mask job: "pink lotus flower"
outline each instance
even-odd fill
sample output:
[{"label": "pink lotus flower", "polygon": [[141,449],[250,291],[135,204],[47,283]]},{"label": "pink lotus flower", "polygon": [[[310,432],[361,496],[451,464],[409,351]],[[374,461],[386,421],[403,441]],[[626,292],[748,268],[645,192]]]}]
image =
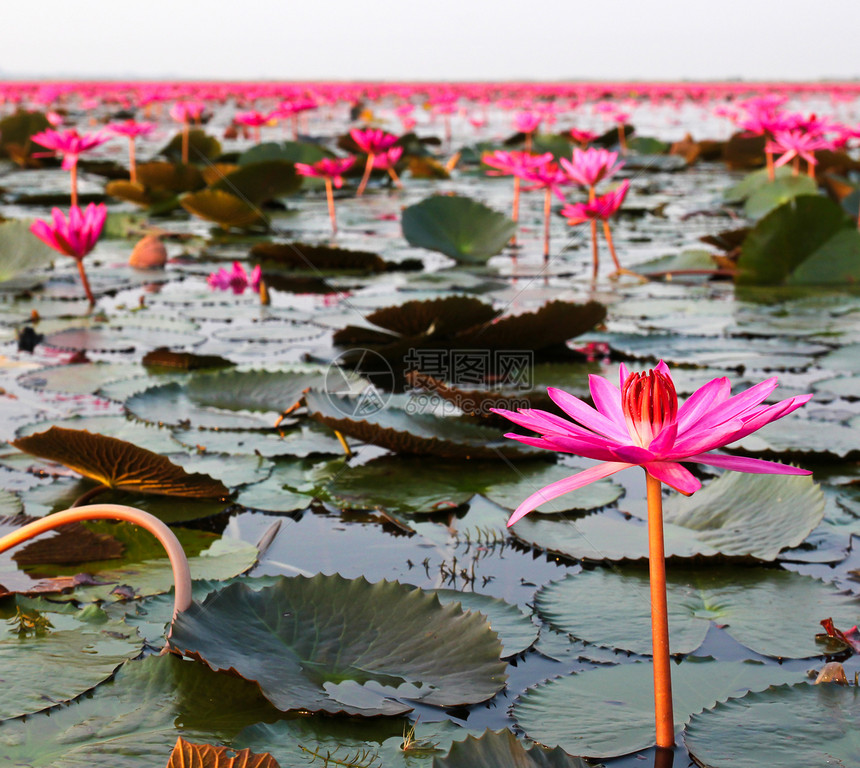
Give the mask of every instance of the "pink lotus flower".
[{"label": "pink lotus flower", "polygon": [[37,219],[31,226],[31,232],[46,244],[63,254],[76,259],[79,273],[86,295],[91,306],[95,306],[95,299],[92,293],[83,264],[83,258],[92,251],[103,229],[107,214],[107,207],[103,204],[96,205],[91,202],[83,212],[76,204],[70,208],[68,220],[60,209],[56,208],[52,210],[53,224]]},{"label": "pink lotus flower", "polygon": [[399,137],[388,133],[379,129],[350,129],[350,135],[355,143],[362,152],[374,155],[385,151],[395,144]]},{"label": "pink lotus flower", "polygon": [[578,203],[566,205],[560,213],[567,218],[569,225],[576,225],[589,220],[607,220],[619,210],[625,198],[630,186],[629,180],[625,180],[617,188],[586,203]]},{"label": "pink lotus flower", "polygon": [[188,123],[200,120],[205,109],[205,104],[200,101],[177,101],[169,110],[170,117],[177,122],[184,123]]},{"label": "pink lotus flower", "polygon": [[553,159],[552,153],[545,153],[541,155],[535,155],[525,152],[517,151],[509,152],[501,150],[497,150],[482,156],[482,163],[494,169],[486,173],[492,176],[504,176],[511,175],[523,177],[529,170],[541,167]]},{"label": "pink lotus flower", "polygon": [[236,123],[252,127],[259,127],[268,123],[272,118],[272,113],[262,113],[256,110],[251,110],[236,113],[233,118]]},{"label": "pink lotus flower", "polygon": [[148,135],[155,129],[155,124],[147,122],[137,122],[131,119],[123,122],[108,125],[108,129],[114,133],[131,138]]},{"label": "pink lotus flower", "polygon": [[62,169],[69,170],[76,168],[78,160],[80,154],[106,142],[109,137],[101,132],[89,134],[79,134],[76,130],[72,129],[61,131],[47,129],[31,136],[32,141],[55,152],[59,152],[63,156]]},{"label": "pink lotus flower", "polygon": [[[767,143],[766,151],[782,155],[774,162],[774,167],[779,167],[793,160],[802,159],[809,163],[810,169],[818,162],[813,154],[815,150],[831,148],[832,143],[828,140],[816,135],[798,130],[775,131],[773,141]],[[795,164],[795,174],[798,168]]]},{"label": "pink lotus flower", "polygon": [[299,163],[295,163],[295,169],[300,175],[310,177],[317,177],[327,179],[331,179],[335,187],[339,189],[343,186],[343,174],[353,166],[355,162],[355,156],[345,158],[325,158],[312,164]]},{"label": "pink lotus flower", "polygon": [[574,147],[572,161],[562,157],[560,162],[572,181],[580,186],[592,189],[602,180],[610,178],[623,167],[624,163],[618,161],[618,153],[603,149],[591,148],[583,150]]},{"label": "pink lotus flower", "polygon": [[542,119],[540,114],[533,112],[523,112],[516,115],[514,121],[514,127],[517,132],[521,133],[530,134],[536,131],[540,124]]},{"label": "pink lotus flower", "polygon": [[584,147],[586,145],[598,138],[599,134],[587,130],[583,130],[575,128],[571,128],[568,132],[572,140]]},{"label": "pink lotus flower", "polygon": [[393,169],[395,165],[400,159],[403,153],[403,147],[393,147],[384,152],[374,156],[373,165],[374,169],[389,171]]},{"label": "pink lotus flower", "polygon": [[31,232],[45,243],[61,253],[79,260],[92,251],[102,231],[107,215],[107,209],[104,203],[97,205],[90,203],[83,212],[76,206],[71,207],[68,220],[59,208],[52,208],[53,224],[37,219],[31,226]]},{"label": "pink lotus flower", "polygon": [[233,262],[232,269],[222,268],[216,272],[209,275],[206,282],[214,289],[225,290],[231,290],[235,295],[240,295],[250,286],[255,292],[259,289],[261,278],[261,267],[257,264],[249,276],[242,265],[238,262]]},{"label": "pink lotus flower", "polygon": [[800,475],[812,473],[805,470],[765,460],[716,454],[712,452],[794,411],[810,399],[811,395],[796,396],[769,406],[760,405],[778,385],[775,376],[734,396],[730,396],[731,385],[726,377],[717,378],[700,388],[680,406],[668,367],[661,361],[655,369],[644,373],[630,373],[622,363],[620,370],[620,390],[603,377],[590,375],[590,390],[596,409],[566,392],[550,387],[547,394],[573,421],[536,409],[521,409],[516,413],[501,409],[493,410],[514,423],[540,433],[538,438],[509,432],[506,437],[541,448],[575,454],[603,462],[598,465],[545,487],[523,501],[508,521],[509,526],[544,503],[585,485],[633,466],[642,466],[650,476],[689,496],[701,488],[701,483],[680,462],[698,463],[741,472]]}]

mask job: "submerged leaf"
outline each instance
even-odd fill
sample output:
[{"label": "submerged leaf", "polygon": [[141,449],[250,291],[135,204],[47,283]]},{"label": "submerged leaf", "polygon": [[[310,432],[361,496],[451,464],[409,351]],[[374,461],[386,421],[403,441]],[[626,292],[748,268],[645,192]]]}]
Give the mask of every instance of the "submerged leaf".
[{"label": "submerged leaf", "polygon": [[475,768],[479,766],[491,766],[495,768],[589,768],[590,764],[578,757],[573,757],[560,748],[548,750],[539,745],[533,745],[527,750],[519,740],[508,730],[493,732],[488,730],[480,737],[469,736],[465,741],[455,743],[445,757],[434,757],[433,768]]},{"label": "submerged leaf", "polygon": [[180,203],[187,211],[208,221],[214,222],[226,229],[233,227],[241,229],[251,227],[263,222],[265,218],[263,212],[254,204],[222,189],[207,188],[198,192],[185,195],[180,199]]}]

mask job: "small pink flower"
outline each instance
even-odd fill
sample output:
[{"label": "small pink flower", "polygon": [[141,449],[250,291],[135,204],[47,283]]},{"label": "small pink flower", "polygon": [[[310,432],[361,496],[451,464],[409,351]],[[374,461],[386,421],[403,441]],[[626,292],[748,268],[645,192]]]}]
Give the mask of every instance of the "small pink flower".
[{"label": "small pink flower", "polygon": [[312,164],[295,163],[296,172],[303,176],[324,178],[328,178],[332,180],[335,187],[339,189],[343,184],[343,174],[353,166],[355,162],[355,156],[345,158],[325,158]]},{"label": "small pink flower", "polygon": [[531,191],[539,189],[548,189],[559,199],[563,202],[564,198],[560,188],[570,183],[570,179],[567,173],[560,169],[557,163],[549,160],[542,165],[524,170],[519,176],[530,184],[522,188],[526,191]]},{"label": "small pink flower", "polygon": [[603,180],[609,178],[622,168],[624,163],[618,162],[618,153],[603,149],[591,148],[584,150],[574,147],[572,161],[562,157],[560,162],[572,181],[581,186],[591,188]]},{"label": "small pink flower", "polygon": [[256,292],[259,288],[261,277],[261,269],[260,265],[255,266],[250,276],[239,262],[233,262],[232,269],[222,268],[216,272],[209,275],[206,282],[214,289],[225,290],[230,290],[237,295],[241,295],[249,286]]},{"label": "small pink flower", "polygon": [[536,131],[540,124],[542,119],[540,114],[533,112],[523,112],[516,115],[514,122],[514,127],[517,132],[521,133],[530,134]]},{"label": "small pink flower", "polygon": [[[47,129],[31,136],[32,141],[55,152],[59,152],[63,156],[62,169],[69,170],[76,167],[80,154],[102,144],[107,141],[109,137],[101,132],[89,134],[79,134],[76,130],[72,129],[61,131]],[[43,153],[38,153],[33,156],[38,156]]]},{"label": "small pink flower", "polygon": [[832,142],[821,137],[799,130],[775,131],[773,140],[767,143],[766,150],[772,153],[782,155],[774,162],[774,167],[780,167],[795,158],[801,158],[811,165],[815,165],[817,161],[814,155],[815,150],[831,148]]},{"label": "small pink flower", "polygon": [[562,216],[568,218],[568,225],[576,225],[589,220],[607,220],[619,210],[629,189],[630,184],[629,180],[624,180],[615,190],[597,197],[593,200],[585,203],[577,203],[564,206],[561,211]]},{"label": "small pink flower", "polygon": [[403,154],[403,147],[392,147],[386,151],[374,156],[373,163],[373,169],[386,170],[393,168]]},{"label": "small pink flower", "polygon": [[43,220],[36,220],[31,226],[31,232],[42,241],[61,253],[79,260],[92,251],[103,229],[107,214],[106,204],[95,205],[91,202],[83,212],[78,206],[71,206],[68,220],[59,208],[52,208],[53,223],[49,223]]},{"label": "small pink flower", "polygon": [[155,124],[147,122],[137,122],[133,120],[128,120],[121,123],[111,124],[107,128],[114,133],[131,138],[148,135],[155,129]]},{"label": "small pink flower", "polygon": [[184,123],[189,123],[200,119],[205,109],[205,104],[201,101],[177,101],[169,110],[170,117],[177,122]]},{"label": "small pink flower", "polygon": [[587,144],[598,138],[599,134],[586,130],[582,130],[574,128],[571,128],[568,133],[573,140],[581,144]]},{"label": "small pink flower", "polygon": [[385,151],[394,145],[399,138],[394,135],[378,129],[350,129],[350,135],[355,143],[362,152],[375,155]]},{"label": "small pink flower", "polygon": [[643,373],[629,373],[623,363],[620,368],[620,388],[616,388],[604,377],[590,375],[590,389],[595,408],[564,391],[550,387],[547,394],[573,421],[536,409],[520,409],[518,413],[497,408],[493,411],[521,426],[539,433],[539,438],[509,432],[506,437],[540,448],[574,454],[602,462],[596,466],[547,486],[528,497],[509,518],[508,526],[549,500],[633,466],[642,466],[650,476],[689,496],[701,488],[701,482],[680,463],[698,463],[741,472],[800,475],[812,474],[805,470],[765,460],[717,454],[713,452],[794,411],[810,399],[811,395],[796,396],[769,406],[760,405],[777,387],[777,378],[771,378],[732,397],[728,377],[717,378],[700,388],[680,406],[668,366],[661,361],[654,370]]},{"label": "small pink flower", "polygon": [[528,170],[540,167],[553,159],[552,153],[545,153],[541,155],[533,155],[529,153],[520,151],[509,152],[500,150],[483,155],[482,163],[494,169],[486,173],[490,176],[524,175]]},{"label": "small pink flower", "polygon": [[253,127],[259,127],[267,124],[272,118],[272,113],[265,114],[255,110],[249,111],[239,112],[234,115],[233,119],[237,124]]}]

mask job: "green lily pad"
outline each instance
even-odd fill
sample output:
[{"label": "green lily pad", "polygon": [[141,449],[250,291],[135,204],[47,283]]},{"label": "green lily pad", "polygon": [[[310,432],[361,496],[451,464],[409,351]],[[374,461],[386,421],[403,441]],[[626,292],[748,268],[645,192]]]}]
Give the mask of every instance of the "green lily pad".
[{"label": "green lily pad", "polygon": [[306,395],[305,400],[310,417],[347,436],[401,453],[436,456],[442,458],[492,459],[499,460],[535,455],[536,451],[512,445],[513,441],[500,439],[500,433],[495,429],[452,418],[445,418],[423,413],[410,415],[406,410],[390,407],[363,414],[364,418],[357,417],[362,411],[360,402],[329,393],[312,392]]},{"label": "green lily pad", "polygon": [[238,162],[239,166],[271,161],[282,161],[293,164],[298,162],[308,164],[312,164],[326,158],[330,158],[335,155],[316,143],[289,141],[282,142],[265,142],[254,146],[246,150],[239,155]]},{"label": "green lily pad", "polygon": [[[668,279],[673,279],[677,272],[682,280],[686,280],[692,277],[709,278],[711,273],[718,269],[717,265],[711,253],[703,249],[684,250],[678,254],[672,254],[647,261],[636,266],[636,271],[642,275],[651,276],[664,276]],[[684,274],[689,272],[705,274]]]},{"label": "green lily pad", "polygon": [[8,720],[0,724],[0,751],[9,763],[40,768],[143,768],[166,764],[177,735],[193,741],[217,742],[227,745],[242,729],[259,721],[272,721],[279,714],[261,695],[258,687],[235,676],[214,673],[203,664],[189,663],[169,654],[129,662],[120,668],[114,679],[97,688],[93,696],[81,698],[67,706],[23,719]]},{"label": "green lily pad", "polygon": [[297,191],[302,184],[302,177],[298,176],[292,163],[281,160],[267,160],[258,162],[243,164],[240,168],[225,176],[209,188],[214,191],[224,191],[257,207],[270,200],[289,195]]},{"label": "green lily pad", "polygon": [[[452,744],[469,736],[472,732],[449,721],[410,723],[407,719],[383,718],[370,719],[305,717],[251,726],[242,731],[233,742],[234,747],[250,748],[255,751],[269,751],[283,766],[302,765],[313,760],[329,758],[330,765],[339,760],[354,765],[378,766],[383,765],[387,768],[408,768],[429,767],[434,756],[442,755]],[[406,737],[412,729],[411,738],[405,750]]]},{"label": "green lily pad", "polygon": [[240,229],[249,228],[260,224],[266,219],[259,207],[233,194],[222,189],[212,189],[208,188],[198,192],[187,194],[180,198],[180,203],[188,212],[205,220],[213,222],[225,229],[233,227]]},{"label": "green lily pad", "polygon": [[103,611],[94,607],[82,611],[58,612],[58,607],[46,601],[17,597],[4,600],[0,612],[3,623],[0,629],[0,656],[3,668],[3,685],[0,689],[0,718],[7,719],[39,711],[71,700],[109,678],[121,663],[140,654],[143,642],[136,631],[121,621],[109,620]]},{"label": "green lily pad", "polygon": [[818,366],[824,369],[842,372],[860,373],[860,344],[856,343],[839,347],[818,358],[817,362]]},{"label": "green lily pad", "polygon": [[4,282],[20,275],[38,270],[49,265],[59,256],[58,252],[43,242],[30,231],[30,222],[23,220],[11,220],[0,223],[0,251],[3,255],[0,265],[0,283]]},{"label": "green lily pad", "polygon": [[283,711],[306,710],[369,716],[405,714],[411,707],[390,697],[397,696],[439,706],[465,705],[487,700],[504,687],[504,664],[500,662],[501,644],[479,614],[465,614],[456,606],[441,607],[435,597],[391,581],[372,584],[363,579],[347,580],[342,577],[318,575],[312,578],[282,578],[275,586],[254,591],[240,584],[230,585],[180,614],[174,621],[170,643],[177,651],[203,659],[211,668],[231,670],[258,683],[265,696]]},{"label": "green lily pad", "polygon": [[434,589],[427,592],[437,595],[442,605],[459,603],[464,611],[473,611],[484,615],[492,630],[497,633],[502,644],[502,658],[508,658],[523,652],[532,646],[538,637],[538,627],[532,623],[531,619],[516,606],[497,598],[473,592],[466,592],[450,589]]},{"label": "green lily pad", "polygon": [[[653,671],[651,663],[634,663],[590,670],[549,681],[528,690],[515,701],[511,713],[528,737],[547,746],[559,746],[566,751],[590,757],[615,757],[647,748],[654,744],[654,696]],[[784,668],[746,662],[722,662],[688,659],[672,666],[674,715],[676,731],[680,730],[693,714],[726,698],[784,683],[799,681],[805,674]]]},{"label": "green lily pad", "polygon": [[[191,164],[204,164],[208,161],[215,161],[221,154],[221,145],[215,137],[208,135],[201,129],[189,129],[188,134],[188,156]],[[158,154],[167,158],[174,163],[179,163],[182,158],[182,132],[180,131],[162,148]]]},{"label": "green lily pad", "polygon": [[272,414],[266,415],[253,412],[234,411],[198,405],[191,400],[183,386],[175,381],[164,385],[152,386],[131,396],[125,402],[125,409],[134,417],[153,424],[184,428],[193,427],[206,430],[213,429],[271,429],[275,423]]},{"label": "green lily pad", "polygon": [[498,732],[488,731],[479,738],[471,736],[464,741],[455,743],[445,757],[434,757],[433,768],[474,768],[474,766],[493,766],[493,768],[588,768],[591,764],[578,757],[573,757],[560,748],[548,750],[538,745],[533,745],[527,750],[522,744],[510,731],[505,730]]},{"label": "green lily pad", "polygon": [[31,136],[51,127],[46,115],[40,111],[28,111],[18,109],[14,113],[3,118],[0,122],[0,155],[17,159],[27,158],[33,150],[38,151],[39,147],[31,142]]},{"label": "green lily pad", "polygon": [[344,452],[341,444],[327,428],[313,424],[304,424],[300,427],[278,434],[269,434],[257,432],[245,432],[241,433],[210,430],[204,433],[197,430],[176,430],[172,433],[174,438],[187,447],[199,447],[211,453],[253,454],[267,458],[288,457],[304,458],[316,455],[340,455]]},{"label": "green lily pad", "polygon": [[[724,201],[728,203],[741,203],[748,199],[751,195],[773,183],[769,177],[769,172],[765,167],[747,174],[737,183],[724,190],[723,195]],[[774,171],[775,181],[780,182],[793,177],[792,169],[786,166],[782,166]]]},{"label": "green lily pad", "polygon": [[[666,557],[722,556],[773,561],[780,551],[800,544],[823,518],[824,501],[820,488],[807,476],[760,475],[728,472],[690,497],[670,496],[663,512]],[[526,515],[510,529],[514,536],[524,542],[571,558],[597,560],[643,559],[648,557],[648,540],[645,521],[610,510],[571,520],[556,520]]]},{"label": "green lily pad", "polygon": [[744,205],[744,213],[748,219],[758,220],[774,209],[796,197],[803,195],[816,195],[818,190],[816,180],[805,175],[791,176],[782,175],[773,182],[761,186],[750,194]]},{"label": "green lily pad", "polygon": [[[412,514],[430,513],[465,504],[476,494],[482,494],[501,506],[513,509],[532,492],[573,474],[577,471],[568,466],[535,462],[514,464],[482,461],[474,461],[467,472],[462,472],[462,465],[452,460],[429,460],[425,457],[385,456],[360,465],[346,468],[336,476],[327,488],[332,500],[342,507],[364,509],[382,508],[399,513]],[[592,509],[613,503],[623,494],[622,488],[610,480],[589,485],[545,505],[541,512],[559,512],[575,509]]]},{"label": "green lily pad", "polygon": [[307,508],[316,499],[329,500],[329,494],[326,486],[343,467],[343,460],[316,462],[309,460],[281,460],[277,461],[271,475],[262,482],[240,489],[235,502],[250,509],[272,512],[291,512]]},{"label": "green lily pad", "polygon": [[[669,566],[667,582],[671,652],[677,654],[691,653],[700,647],[712,623],[721,626],[741,644],[762,655],[784,658],[803,658],[822,655],[822,649],[815,641],[821,619],[830,617],[849,626],[856,622],[860,601],[816,579],[785,571],[759,568],[703,571],[682,570]],[[540,616],[553,626],[589,643],[645,655],[652,653],[648,570],[610,570],[599,568],[566,577],[539,590],[535,602]]]},{"label": "green lily pad", "polygon": [[[860,233],[856,232],[853,221],[843,212],[838,204],[824,197],[806,195],[794,198],[773,210],[760,220],[744,240],[737,266],[740,271],[737,279],[739,284],[758,285],[802,284],[800,277],[812,278],[815,284],[843,284],[847,281],[856,282],[860,277],[860,266],[839,263],[834,266],[824,261],[824,257],[846,248],[860,252]],[[806,261],[812,259],[805,272],[798,273]],[[854,237],[840,231],[852,230]],[[834,243],[829,243],[837,234],[840,238]]]},{"label": "green lily pad", "polygon": [[136,165],[138,182],[149,192],[163,193],[159,197],[173,196],[180,193],[197,191],[205,186],[205,182],[197,166],[165,162],[149,162]]},{"label": "green lily pad", "polygon": [[18,382],[23,386],[30,389],[75,394],[94,394],[104,385],[110,382],[129,378],[141,374],[139,365],[128,363],[90,362],[56,366],[37,370],[19,377]]},{"label": "green lily pad", "polygon": [[742,697],[718,703],[715,707],[693,716],[686,730],[685,743],[698,764],[710,768],[758,768],[764,764],[778,765],[782,768],[806,768],[820,765],[847,766],[860,764],[860,741],[857,730],[860,695],[858,687],[827,683],[816,685],[807,682],[793,685],[783,685],[749,693]]},{"label": "green lily pad", "polygon": [[410,245],[440,252],[460,262],[467,263],[482,263],[500,252],[515,233],[518,225],[505,215],[469,198],[457,196],[434,196],[403,210],[402,221],[403,235]]},{"label": "green lily pad", "polygon": [[860,452],[860,423],[828,423],[813,421],[795,416],[791,416],[765,426],[761,431],[745,436],[733,446],[750,453],[779,454],[783,457],[808,457],[814,455],[818,460],[833,456],[843,459],[856,458]]}]

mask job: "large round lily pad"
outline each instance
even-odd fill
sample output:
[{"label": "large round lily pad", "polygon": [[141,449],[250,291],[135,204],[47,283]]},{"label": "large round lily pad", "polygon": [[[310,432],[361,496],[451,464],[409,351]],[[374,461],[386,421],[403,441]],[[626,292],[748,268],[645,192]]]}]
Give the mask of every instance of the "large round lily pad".
[{"label": "large round lily pad", "polygon": [[742,697],[719,703],[713,708],[692,716],[685,735],[685,743],[699,765],[709,768],[758,768],[765,764],[788,768],[809,768],[813,766],[860,766],[860,689],[856,686],[845,686],[833,683],[813,684],[807,682],[793,685],[783,685],[749,693]]},{"label": "large round lily pad", "polygon": [[[724,556],[773,561],[781,550],[799,545],[820,522],[824,513],[824,498],[820,488],[808,476],[762,475],[728,472],[690,497],[670,496],[663,511],[666,557]],[[643,559],[648,557],[648,541],[645,521],[637,517],[625,517],[611,510],[574,520],[552,520],[528,514],[510,529],[517,538],[532,545],[573,558],[599,560]]]},{"label": "large round lily pad", "polygon": [[178,734],[190,740],[228,744],[243,728],[261,721],[271,721],[279,714],[263,697],[256,686],[235,676],[214,673],[204,665],[183,661],[172,654],[126,663],[117,673],[115,679],[97,688],[93,696],[81,698],[67,706],[23,719],[8,720],[0,724],[0,752],[7,764],[46,768],[150,768],[154,765],[165,765]]},{"label": "large round lily pad", "polygon": [[[559,746],[567,752],[590,757],[615,757],[652,746],[655,742],[653,669],[651,663],[634,663],[590,670],[549,681],[528,690],[515,701],[511,714],[528,737],[548,747]],[[680,730],[693,714],[729,697],[742,695],[749,690],[762,690],[771,685],[798,681],[804,677],[804,673],[779,667],[743,662],[720,662],[689,659],[681,664],[672,666],[674,715],[676,731]]]},{"label": "large round lily pad", "polygon": [[505,215],[469,198],[458,196],[435,196],[404,209],[402,217],[403,235],[411,245],[441,252],[460,262],[469,263],[481,263],[500,252],[516,231],[517,225]]},{"label": "large round lily pad", "polygon": [[0,689],[0,720],[39,711],[72,699],[107,679],[122,662],[137,655],[141,651],[143,642],[136,630],[121,621],[111,620],[99,609],[93,606],[79,612],[43,601],[18,597],[4,602],[0,612],[0,661],[2,685]]},{"label": "large round lily pad", "polygon": [[0,251],[3,255],[0,265],[0,283],[27,272],[31,272],[48,265],[59,255],[56,251],[44,243],[30,232],[30,222],[22,220],[12,220],[0,223]]},{"label": "large round lily pad", "polygon": [[[758,568],[723,570],[680,570],[669,566],[667,573],[667,582],[671,653],[690,653],[699,648],[712,625],[720,626],[739,642],[759,654],[776,657],[798,658],[822,655],[822,647],[815,642],[820,620],[832,617],[848,626],[855,622],[860,609],[860,600],[816,579],[782,570]],[[571,576],[542,588],[534,599],[540,616],[553,626],[589,643],[649,655],[651,650],[650,597],[648,572],[644,569],[610,570],[600,568]]]},{"label": "large round lily pad", "polygon": [[337,575],[283,578],[276,585],[256,591],[237,583],[194,604],[175,619],[170,643],[177,651],[202,659],[214,669],[231,670],[258,683],[266,696],[281,710],[308,710],[369,716],[402,714],[412,708],[394,697],[410,699],[445,707],[476,703],[492,697],[505,685],[504,664],[499,661],[501,645],[480,614],[466,614],[456,605],[441,607],[436,597],[394,582],[370,583],[363,579],[349,580]]}]

